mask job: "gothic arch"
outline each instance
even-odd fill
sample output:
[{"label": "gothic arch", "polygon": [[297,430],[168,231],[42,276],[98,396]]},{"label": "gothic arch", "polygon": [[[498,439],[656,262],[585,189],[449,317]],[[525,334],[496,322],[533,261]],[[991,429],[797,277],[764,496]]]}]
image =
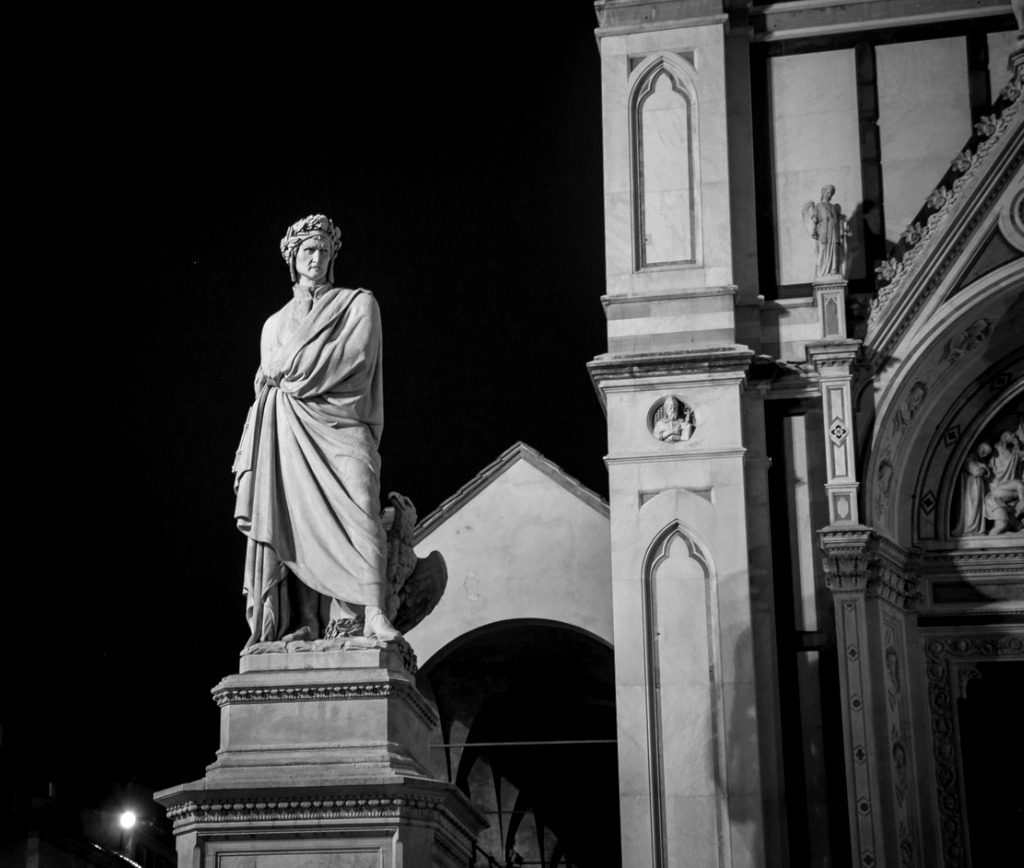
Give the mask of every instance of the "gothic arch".
[{"label": "gothic arch", "polygon": [[629,122],[632,175],[632,208],[634,235],[634,263],[636,270],[698,264],[700,260],[700,237],[697,127],[698,105],[695,69],[683,58],[670,52],[659,52],[644,59],[630,74]]},{"label": "gothic arch", "polygon": [[[663,706],[673,707],[673,691],[684,690],[686,683],[700,679],[713,697],[712,729],[714,776],[721,783],[725,777],[723,732],[725,722],[721,688],[722,671],[718,635],[718,599],[714,571],[705,546],[698,542],[695,534],[678,519],[673,519],[656,534],[644,554],[641,573],[644,650],[644,689],[646,702],[648,759],[650,782],[652,827],[655,865],[668,866],[670,830],[665,801],[665,745],[669,735],[663,727]],[[707,643],[702,660],[698,651],[691,660],[677,660],[682,643],[678,641],[678,633],[686,631],[678,605],[665,607],[676,615],[672,623],[663,625],[659,611],[659,590],[671,592],[672,583],[695,581],[702,583],[704,602],[703,612],[690,611],[690,617],[704,621],[700,628],[691,630],[693,635],[706,635]],[[720,834],[725,827],[724,805],[720,802],[717,817]]]}]

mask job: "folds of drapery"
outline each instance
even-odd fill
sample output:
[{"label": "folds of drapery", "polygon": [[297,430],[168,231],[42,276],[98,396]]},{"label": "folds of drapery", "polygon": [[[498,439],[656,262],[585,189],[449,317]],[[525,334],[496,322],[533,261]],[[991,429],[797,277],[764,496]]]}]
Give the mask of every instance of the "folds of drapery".
[{"label": "folds of drapery", "polygon": [[379,517],[379,456],[377,448],[382,428],[382,381],[379,312],[373,296],[364,290],[329,289],[316,300],[308,314],[299,317],[291,303],[268,320],[262,333],[259,393],[249,412],[234,468],[238,485],[235,514],[237,525],[248,538],[244,584],[254,640],[276,639],[288,627],[287,596],[282,583],[288,569],[302,582],[327,597],[361,605],[382,605],[386,541]]}]

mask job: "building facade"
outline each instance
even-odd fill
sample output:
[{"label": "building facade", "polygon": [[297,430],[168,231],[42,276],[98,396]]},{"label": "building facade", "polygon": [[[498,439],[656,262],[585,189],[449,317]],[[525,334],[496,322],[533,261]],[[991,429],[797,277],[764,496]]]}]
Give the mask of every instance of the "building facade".
[{"label": "building facade", "polygon": [[[1024,689],[1024,125],[1021,96],[1024,44],[1010,4],[980,0],[818,0],[755,5],[737,0],[601,0],[596,4],[603,91],[608,351],[588,364],[608,424],[608,505],[525,446],[516,446],[420,526],[420,543],[449,559],[448,612],[409,637],[425,661],[420,682],[440,708],[448,773],[493,817],[485,849],[500,864],[607,865],[616,846],[625,866],[954,866],[1002,864],[1023,813],[1017,733]],[[468,698],[487,676],[490,690]]]}]

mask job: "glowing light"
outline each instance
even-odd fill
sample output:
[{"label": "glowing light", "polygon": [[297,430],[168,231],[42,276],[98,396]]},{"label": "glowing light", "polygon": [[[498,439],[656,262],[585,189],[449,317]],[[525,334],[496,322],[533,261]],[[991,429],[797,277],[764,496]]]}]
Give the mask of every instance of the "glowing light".
[{"label": "glowing light", "polygon": [[127,829],[131,829],[135,824],[137,819],[135,813],[131,811],[124,811],[120,816],[119,821],[122,828]]}]

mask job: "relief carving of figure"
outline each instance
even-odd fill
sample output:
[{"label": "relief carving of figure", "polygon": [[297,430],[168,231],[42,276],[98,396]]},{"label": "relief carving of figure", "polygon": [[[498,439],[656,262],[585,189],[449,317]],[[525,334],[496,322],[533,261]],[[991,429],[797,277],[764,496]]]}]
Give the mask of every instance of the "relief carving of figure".
[{"label": "relief carving of figure", "polygon": [[927,395],[927,385],[921,381],[916,381],[911,388],[906,401],[894,416],[891,428],[891,432],[894,437],[900,435],[914,419],[920,407]]},{"label": "relief carving of figure", "polygon": [[954,536],[995,535],[1011,532],[1024,532],[1021,519],[1024,515],[1024,481],[1021,476],[1024,469],[1024,427],[1019,424],[1016,431],[1004,430],[992,445],[986,440],[980,441],[966,458],[960,473],[958,492],[959,513],[952,531]]},{"label": "relief carving of figure", "polygon": [[234,465],[237,526],[247,539],[244,585],[251,636],[246,646],[263,641],[320,639],[325,621],[338,635],[351,635],[355,628],[371,640],[390,641],[401,637],[385,614],[386,537],[380,517],[378,445],[383,423],[380,318],[377,302],[369,291],[332,286],[334,265],[340,246],[340,231],[325,215],[312,215],[290,226],[279,247],[293,278],[293,299],[267,320],[262,332],[260,365],[255,382],[256,399],[250,410]]},{"label": "relief carving of figure", "polygon": [[680,402],[673,396],[668,396],[664,400],[660,409],[655,415],[653,434],[657,439],[667,442],[677,442],[690,440],[696,427],[693,410],[683,404],[680,411]]},{"label": "relief carving of figure", "polygon": [[944,350],[942,360],[954,364],[966,355],[974,350],[986,341],[991,332],[991,322],[984,318],[980,318],[968,326],[964,331],[950,340]]},{"label": "relief carving of figure", "polygon": [[801,210],[805,226],[816,243],[815,279],[829,276],[843,276],[843,269],[846,239],[849,234],[849,227],[842,214],[840,206],[832,201],[836,188],[829,183],[822,188],[819,202],[807,202]]}]

